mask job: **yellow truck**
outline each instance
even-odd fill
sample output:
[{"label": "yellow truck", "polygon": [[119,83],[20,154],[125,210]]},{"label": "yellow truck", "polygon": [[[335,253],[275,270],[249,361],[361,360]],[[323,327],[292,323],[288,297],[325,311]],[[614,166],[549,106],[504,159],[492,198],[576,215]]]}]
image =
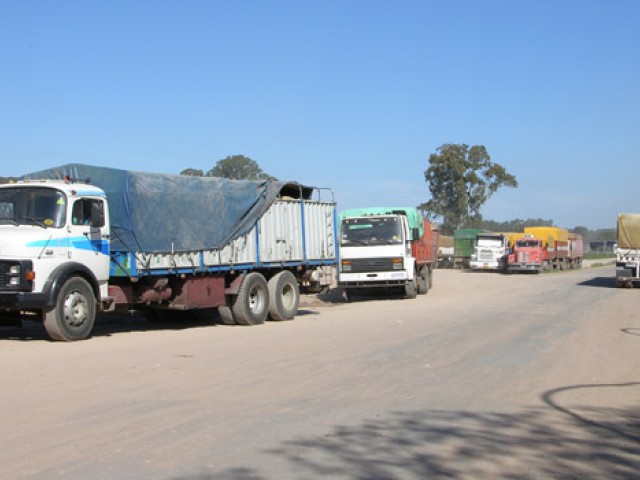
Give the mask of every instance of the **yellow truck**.
[{"label": "yellow truck", "polygon": [[616,283],[618,287],[631,287],[635,284],[640,283],[640,214],[619,214],[617,224],[616,270]]}]

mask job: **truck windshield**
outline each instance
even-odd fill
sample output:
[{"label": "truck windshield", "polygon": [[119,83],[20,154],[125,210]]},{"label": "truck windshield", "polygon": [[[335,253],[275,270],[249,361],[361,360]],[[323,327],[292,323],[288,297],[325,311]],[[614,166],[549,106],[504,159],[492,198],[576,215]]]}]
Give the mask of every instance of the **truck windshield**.
[{"label": "truck windshield", "polygon": [[516,242],[516,246],[520,248],[535,247],[539,246],[539,241],[537,240],[520,240]]},{"label": "truck windshield", "polygon": [[484,247],[503,247],[505,243],[504,241],[504,237],[488,236],[484,236],[478,235],[477,240],[477,245]]},{"label": "truck windshield", "polygon": [[362,217],[360,218],[353,218],[343,219],[341,231],[341,244],[345,246],[364,245],[379,245],[402,244],[402,229],[397,217]]},{"label": "truck windshield", "polygon": [[60,191],[52,188],[40,187],[24,187],[9,187],[0,189],[0,224],[25,225],[35,225],[45,228],[61,228],[65,223],[66,201],[65,195]]}]

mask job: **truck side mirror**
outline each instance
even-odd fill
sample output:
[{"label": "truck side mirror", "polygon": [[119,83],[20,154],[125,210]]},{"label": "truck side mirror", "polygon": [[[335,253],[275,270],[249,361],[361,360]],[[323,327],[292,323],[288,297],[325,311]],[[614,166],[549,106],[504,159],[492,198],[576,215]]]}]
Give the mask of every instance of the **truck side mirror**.
[{"label": "truck side mirror", "polygon": [[418,228],[413,228],[412,231],[412,240],[415,241],[419,240],[420,239],[420,235],[419,230]]}]

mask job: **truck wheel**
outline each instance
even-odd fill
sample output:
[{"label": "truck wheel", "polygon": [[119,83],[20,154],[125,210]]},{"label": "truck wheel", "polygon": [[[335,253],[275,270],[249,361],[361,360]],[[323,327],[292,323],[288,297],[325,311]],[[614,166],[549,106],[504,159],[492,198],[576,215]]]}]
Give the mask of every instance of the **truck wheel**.
[{"label": "truck wheel", "polygon": [[63,285],[59,293],[54,307],[43,312],[43,322],[48,335],[54,340],[71,341],[86,339],[91,332],[95,321],[96,305],[94,294],[90,284],[84,279],[80,277],[70,277]]},{"label": "truck wheel", "polygon": [[268,282],[269,303],[268,306],[269,315],[272,320],[290,320],[297,314],[300,296],[298,283],[296,278],[289,270],[283,270],[271,278]]},{"label": "truck wheel", "polygon": [[411,299],[415,299],[417,295],[417,288],[416,277],[414,273],[414,279],[410,282],[405,285],[405,294],[406,298]]},{"label": "truck wheel", "polygon": [[267,282],[263,276],[257,272],[252,272],[246,276],[241,286],[238,294],[233,303],[232,311],[235,317],[236,323],[240,325],[256,325],[264,323],[268,313],[268,307],[269,299]]},{"label": "truck wheel", "polygon": [[342,291],[342,296],[345,302],[345,303],[349,303],[353,301],[354,297],[354,296],[351,289],[343,288]]},{"label": "truck wheel", "polygon": [[418,279],[417,288],[417,294],[427,294],[430,287],[430,274],[429,269],[426,267],[422,269],[422,270],[420,275]]},{"label": "truck wheel", "polygon": [[236,323],[233,312],[231,308],[227,306],[219,306],[218,311],[221,321],[225,325],[236,325]]}]

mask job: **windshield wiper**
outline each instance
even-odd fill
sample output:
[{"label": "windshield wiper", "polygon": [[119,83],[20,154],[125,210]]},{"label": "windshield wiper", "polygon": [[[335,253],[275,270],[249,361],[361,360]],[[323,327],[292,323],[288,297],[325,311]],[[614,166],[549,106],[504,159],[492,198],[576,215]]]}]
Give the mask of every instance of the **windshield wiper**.
[{"label": "windshield wiper", "polygon": [[19,224],[15,219],[11,218],[0,218],[0,223],[10,223],[15,226],[19,226]]},{"label": "windshield wiper", "polygon": [[25,217],[25,219],[31,221],[35,224],[43,228],[48,228],[48,226],[41,220],[34,217]]},{"label": "windshield wiper", "polygon": [[348,240],[348,244],[354,244],[365,245],[369,243],[365,240]]}]

